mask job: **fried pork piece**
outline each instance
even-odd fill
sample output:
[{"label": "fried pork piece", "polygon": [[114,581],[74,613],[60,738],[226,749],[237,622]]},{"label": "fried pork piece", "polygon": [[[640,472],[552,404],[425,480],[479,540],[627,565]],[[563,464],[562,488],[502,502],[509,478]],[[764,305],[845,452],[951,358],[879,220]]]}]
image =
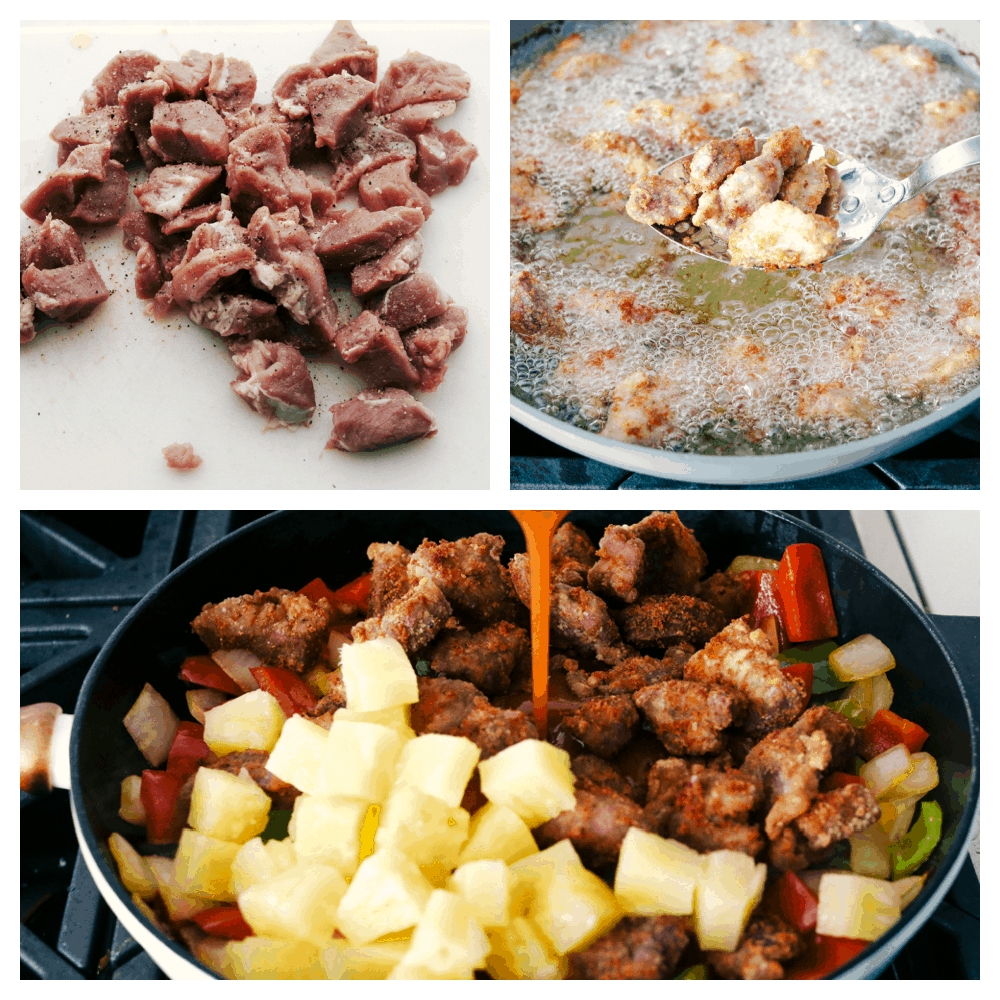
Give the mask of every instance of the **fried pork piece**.
[{"label": "fried pork piece", "polygon": [[673,409],[680,400],[680,388],[665,377],[650,374],[643,370],[637,370],[623,379],[614,387],[606,422],[600,434],[611,439],[628,443],[658,446],[673,429]]},{"label": "fried pork piece", "polygon": [[509,572],[499,558],[505,543],[503,537],[482,533],[454,542],[444,541],[435,544],[425,539],[412,555],[409,566],[409,573],[412,579],[428,578],[438,586],[459,614],[468,614],[475,620],[486,624],[501,621],[510,621],[515,617],[518,607]]},{"label": "fried pork piece", "polygon": [[544,231],[556,225],[559,220],[559,210],[554,197],[538,178],[543,166],[534,158],[529,156],[516,158],[512,163],[510,170],[510,220],[511,224],[522,223],[537,232]]},{"label": "fried pork piece", "polygon": [[807,736],[816,731],[821,731],[826,736],[831,748],[831,756],[828,771],[845,771],[852,763],[857,742],[857,731],[844,716],[822,705],[818,705],[807,709],[791,728]]},{"label": "fried pork piece", "polygon": [[782,830],[777,838],[768,842],[767,863],[780,872],[793,871],[798,872],[824,861],[831,855],[833,847],[813,851],[804,837],[794,822]]},{"label": "fried pork piece", "polygon": [[700,192],[708,191],[719,187],[726,178],[743,163],[740,146],[734,139],[712,139],[698,150],[692,158],[690,168],[691,184]]},{"label": "fried pork piece", "polygon": [[730,725],[739,709],[733,694],[721,686],[686,680],[667,680],[642,689],[633,695],[634,702],[668,751],[680,755],[712,753],[724,749],[727,740],[722,731]]},{"label": "fried pork piece", "polygon": [[407,573],[407,566],[412,553],[401,544],[381,543],[374,543],[367,549],[367,555],[372,564],[372,571],[369,601],[369,611],[372,616],[381,616],[396,598],[403,596],[412,586]]},{"label": "fried pork piece", "polygon": [[798,126],[777,130],[766,141],[762,150],[762,155],[769,155],[779,160],[784,171],[799,166],[805,163],[812,146],[812,142],[803,136]]},{"label": "fried pork piece", "polygon": [[870,789],[859,784],[852,784],[817,796],[807,812],[796,819],[795,824],[813,850],[822,850],[857,833],[861,833],[881,817],[881,809]]},{"label": "fried pork piece", "polygon": [[256,591],[252,594],[227,599],[217,604],[206,604],[191,624],[194,631],[211,651],[238,649],[247,649],[267,664],[303,673],[314,667],[324,647],[333,620],[333,611],[325,597],[314,602],[306,596],[278,588],[272,588],[266,592]]},{"label": "fried pork piece", "polygon": [[627,214],[635,221],[651,225],[673,225],[691,215],[697,208],[699,190],[690,182],[690,165],[685,159],[661,173],[654,173],[643,177],[630,186],[630,195],[626,207]]},{"label": "fried pork piece", "polygon": [[652,833],[652,827],[644,816],[643,811],[632,799],[609,788],[596,785],[584,778],[579,780],[575,788],[576,804],[574,808],[563,812],[535,829],[534,836],[540,848],[548,847],[564,839],[570,839],[584,864],[594,868],[616,864],[625,835],[632,826]]},{"label": "fried pork piece", "polygon": [[706,951],[705,957],[717,975],[725,979],[760,980],[784,979],[784,971],[780,963],[796,957],[801,951],[803,946],[799,935],[790,924],[778,917],[757,916],[749,922],[734,952]]},{"label": "fried pork piece", "polygon": [[301,794],[300,790],[278,778],[266,769],[269,753],[253,749],[231,753],[220,757],[214,762],[206,765],[213,769],[220,770],[238,776],[244,767],[251,778],[272,800],[272,808],[282,810],[292,810],[296,798]]},{"label": "fried pork piece", "polygon": [[582,699],[608,695],[630,694],[665,680],[682,679],[685,661],[695,652],[692,646],[682,643],[667,649],[662,659],[646,656],[632,656],[623,660],[608,671],[594,671],[589,673],[580,669],[576,660],[565,659],[564,664],[568,684],[573,692]]},{"label": "fried pork piece", "polygon": [[554,637],[569,646],[609,664],[616,664],[628,655],[628,649],[621,642],[617,626],[611,617],[604,601],[596,595],[579,587],[571,587],[565,584],[554,584],[551,590],[550,621]]},{"label": "fried pork piece", "polygon": [[818,792],[820,774],[829,766],[831,754],[830,743],[821,729],[806,735],[793,729],[780,729],[766,735],[748,754],[741,768],[742,773],[761,782],[764,789],[768,811],[765,820],[765,830],[769,838],[774,840],[786,825],[806,812]]},{"label": "fried pork piece", "polygon": [[[561,524],[553,536],[551,547],[551,562],[554,579],[559,578],[558,582],[570,582],[566,577],[569,573],[577,571],[577,567],[581,567],[585,570],[596,562],[596,549],[586,532],[567,520]],[[568,568],[568,564],[575,564],[572,568]]]},{"label": "fried pork piece", "polygon": [[396,639],[409,654],[414,654],[432,641],[452,614],[452,607],[438,586],[431,579],[423,578],[403,594],[391,601],[380,617],[371,617],[351,628],[353,641],[362,641],[383,636]]},{"label": "fried pork piece", "polygon": [[625,694],[588,699],[577,711],[563,718],[563,725],[593,753],[604,758],[614,757],[632,739],[639,726],[639,715],[631,698]]},{"label": "fried pork piece", "polygon": [[775,268],[805,267],[820,263],[836,249],[838,225],[835,219],[806,212],[787,201],[773,201],[758,208],[731,233],[728,244],[730,258],[734,265]]},{"label": "fried pork piece", "polygon": [[521,712],[495,708],[475,686],[468,682],[446,678],[430,678],[418,677],[419,702],[411,707],[411,725],[417,734],[430,733],[464,736],[480,747],[482,761],[525,739],[538,739],[538,733],[533,721]]},{"label": "fried pork piece", "polygon": [[653,157],[646,153],[635,138],[610,131],[594,131],[585,136],[582,143],[584,149],[607,159],[631,178],[637,178],[658,173],[659,165]]},{"label": "fried pork piece", "polygon": [[750,584],[736,576],[723,572],[717,572],[696,585],[695,596],[719,609],[728,622],[750,613],[753,607],[753,592]]},{"label": "fried pork piece", "polygon": [[627,603],[636,601],[638,594],[637,585],[641,580],[644,563],[645,543],[626,526],[608,525],[600,542],[597,560],[592,566],[588,574],[588,584],[591,589],[606,596],[619,598]]},{"label": "fried pork piece", "polygon": [[622,610],[617,617],[625,641],[640,647],[666,647],[677,642],[687,642],[699,648],[727,625],[727,619],[717,608],[697,598],[685,595],[651,595],[640,599]]},{"label": "fried pork piece", "polygon": [[522,271],[515,275],[511,275],[510,329],[527,344],[533,344],[553,338],[561,338],[566,332],[565,324],[550,302],[543,285],[527,271]]},{"label": "fried pork piece", "polygon": [[749,733],[759,735],[794,722],[808,703],[810,693],[803,683],[784,674],[765,634],[759,630],[751,631],[745,619],[738,619],[729,625],[689,659],[685,667],[684,679],[720,684],[738,692],[747,703],[747,712],[741,726]]},{"label": "fried pork piece", "polygon": [[306,716],[318,725],[327,730],[332,726],[334,713],[339,709],[346,707],[346,689],[343,682],[341,671],[339,669],[329,674],[326,681],[328,693],[319,701],[313,709],[305,712]]},{"label": "fried pork piece", "polygon": [[589,754],[582,754],[571,758],[571,769],[578,782],[584,779],[595,785],[612,790],[620,794],[636,800],[636,793],[630,781],[621,774],[609,763],[600,757]]},{"label": "fried pork piece", "polygon": [[448,632],[438,640],[429,652],[431,669],[437,674],[470,682],[488,695],[502,694],[509,689],[511,673],[516,665],[530,650],[530,642],[527,631],[506,621],[502,621],[474,633],[464,629]]},{"label": "fried pork piece", "polygon": [[785,171],[778,197],[783,200],[808,213],[815,212],[830,186],[827,171],[827,164],[824,159],[810,163],[806,163],[798,167]]},{"label": "fried pork piece", "polygon": [[766,841],[757,823],[750,822],[749,817],[762,801],[763,792],[759,782],[735,770],[722,766],[705,767],[701,764],[689,764],[680,758],[667,758],[655,762],[649,772],[647,798],[644,813],[656,832],[679,841],[701,852],[723,849],[740,851],[755,858],[764,848]]},{"label": "fried pork piece", "polygon": [[608,933],[583,950],[569,955],[569,979],[669,979],[673,976],[690,936],[687,922],[683,918],[663,915],[652,917],[625,917]]},{"label": "fried pork piece", "polygon": [[783,178],[783,169],[780,162],[772,155],[763,153],[738,168],[725,180],[719,188],[701,195],[697,210],[692,218],[692,224],[699,227],[706,226],[720,239],[727,241],[740,223],[751,216],[756,210],[772,201],[778,192]]}]

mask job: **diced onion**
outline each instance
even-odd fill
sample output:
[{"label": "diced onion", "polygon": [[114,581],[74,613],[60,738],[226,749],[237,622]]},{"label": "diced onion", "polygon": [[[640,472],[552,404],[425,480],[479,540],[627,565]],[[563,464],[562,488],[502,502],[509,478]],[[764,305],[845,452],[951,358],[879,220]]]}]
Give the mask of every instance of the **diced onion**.
[{"label": "diced onion", "polygon": [[230,696],[223,692],[214,689],[204,688],[199,688],[186,692],[186,701],[192,716],[196,721],[203,725],[205,720],[205,713],[229,700]]},{"label": "diced onion", "polygon": [[154,768],[160,767],[166,762],[180,721],[167,702],[148,682],[124,719],[124,724],[142,754]]},{"label": "diced onion", "polygon": [[894,882],[893,886],[896,890],[899,903],[901,909],[905,908],[911,902],[916,898],[928,876],[926,872],[925,874],[905,877]]},{"label": "diced onion", "polygon": [[122,780],[121,787],[121,802],[119,814],[124,821],[137,825],[144,826],[146,822],[146,813],[140,798],[141,776],[137,775],[131,775]]},{"label": "diced onion", "polygon": [[888,799],[907,798],[915,795],[919,797],[925,795],[939,784],[938,770],[936,760],[931,754],[924,752],[919,752],[911,755],[912,770],[900,781],[886,792],[883,797]]},{"label": "diced onion", "polygon": [[875,757],[860,768],[858,773],[863,778],[875,797],[879,798],[904,779],[913,769],[910,754],[905,745],[900,743]]},{"label": "diced onion", "polygon": [[893,691],[886,675],[882,673],[857,681],[848,688],[845,693],[846,698],[856,703],[862,709],[861,718],[865,723],[870,721],[878,711],[889,709],[892,703]]},{"label": "diced onion", "polygon": [[259,685],[251,672],[252,668],[260,666],[262,661],[250,651],[239,649],[220,650],[211,654],[212,658],[223,671],[239,686],[242,691],[247,692],[259,689]]},{"label": "diced onion", "polygon": [[838,679],[844,681],[856,681],[883,673],[895,667],[895,660],[887,647],[871,634],[865,634],[854,639],[832,652],[828,659],[829,667]]},{"label": "diced onion", "polygon": [[128,891],[144,899],[153,899],[158,893],[158,884],[153,872],[145,860],[124,837],[117,833],[112,833],[108,842],[111,853],[117,863],[122,883]]}]

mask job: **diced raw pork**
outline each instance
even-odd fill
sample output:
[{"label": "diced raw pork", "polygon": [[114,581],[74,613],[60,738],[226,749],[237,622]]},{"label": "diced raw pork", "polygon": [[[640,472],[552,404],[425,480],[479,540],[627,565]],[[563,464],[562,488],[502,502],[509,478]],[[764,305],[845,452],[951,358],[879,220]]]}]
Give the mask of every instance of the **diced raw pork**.
[{"label": "diced raw pork", "polygon": [[195,228],[199,225],[215,221],[218,217],[222,208],[221,202],[213,202],[206,204],[186,209],[177,214],[173,219],[164,221],[161,227],[161,231],[165,236]]},{"label": "diced raw pork", "polygon": [[449,299],[428,272],[418,269],[398,283],[389,287],[376,301],[374,310],[383,322],[401,331],[411,328],[443,314],[448,307]]},{"label": "diced raw pork", "polygon": [[376,118],[370,120],[361,133],[330,157],[337,167],[331,184],[339,197],[354,187],[365,173],[396,160],[416,159],[416,147],[414,142],[380,119]]},{"label": "diced raw pork", "polygon": [[150,124],[154,110],[157,104],[164,102],[170,90],[170,84],[163,80],[147,80],[130,84],[122,89],[119,99],[119,106],[127,118],[141,158],[146,169],[150,170],[162,164],[162,159],[150,146],[149,141],[151,137]]},{"label": "diced raw pork", "polygon": [[355,138],[364,130],[367,124],[366,112],[370,111],[375,85],[362,77],[344,72],[327,78],[310,81],[306,87],[307,99],[315,133],[317,146],[324,146],[335,149]]},{"label": "diced raw pork", "polygon": [[78,147],[71,152],[63,164],[47,175],[41,184],[22,203],[22,210],[35,221],[41,223],[49,214],[60,219],[75,219],[81,222],[100,223],[117,220],[120,216],[128,194],[127,174],[121,164],[110,160],[110,141]]},{"label": "diced raw pork", "polygon": [[404,56],[391,62],[378,86],[375,103],[377,113],[386,114],[406,105],[447,100],[461,100],[468,96],[470,85],[470,77],[456,65],[436,60],[420,53],[410,52]]},{"label": "diced raw pork", "polygon": [[102,107],[118,104],[119,91],[126,86],[146,79],[146,74],[154,69],[160,62],[159,57],[149,52],[138,50],[126,50],[114,56],[95,78],[90,88],[82,94],[84,112],[89,112]]},{"label": "diced raw pork", "polygon": [[407,331],[402,337],[404,346],[420,377],[419,388],[423,391],[434,391],[440,384],[447,370],[446,359],[464,341],[468,320],[467,310],[452,303],[442,315],[433,319],[426,324]]},{"label": "diced raw pork", "polygon": [[225,337],[236,336],[262,340],[277,340],[283,336],[283,326],[277,316],[277,306],[273,303],[241,294],[214,293],[207,295],[198,301],[185,304],[185,312],[192,321]]},{"label": "diced raw pork", "polygon": [[406,105],[385,116],[384,123],[388,126],[415,140],[418,135],[429,127],[431,122],[454,113],[457,107],[456,101],[436,101]]},{"label": "diced raw pork", "polygon": [[181,470],[190,470],[199,467],[203,460],[195,454],[191,443],[175,443],[161,449],[169,468]]},{"label": "diced raw pork", "polygon": [[256,412],[268,418],[265,429],[302,423],[310,419],[315,411],[315,392],[306,362],[298,350],[287,344],[256,340],[230,344],[230,352],[234,362],[241,373],[239,379],[231,383],[231,387]]},{"label": "diced raw pork", "polygon": [[371,211],[377,211],[396,206],[416,208],[421,211],[425,219],[431,214],[432,209],[429,195],[415,184],[410,176],[415,163],[411,160],[397,160],[366,174],[359,183],[359,198],[363,205]]},{"label": "diced raw pork", "polygon": [[28,266],[33,265],[40,269],[51,269],[85,261],[85,252],[79,235],[70,225],[63,221],[48,216],[42,225],[20,240],[20,274],[24,272]]},{"label": "diced raw pork", "polygon": [[334,345],[344,362],[350,366],[348,370],[362,379],[369,388],[377,388],[385,386],[414,387],[419,381],[419,374],[408,358],[397,330],[382,324],[372,312],[366,311],[335,332]]},{"label": "diced raw pork", "polygon": [[377,77],[377,63],[378,49],[361,38],[354,29],[351,21],[336,21],[332,30],[311,56],[311,62],[317,64],[324,74],[328,76],[345,71],[362,77],[374,83]]},{"label": "diced raw pork", "polygon": [[142,240],[137,252],[135,278],[135,286],[137,297],[141,299],[152,299],[160,289],[166,277],[155,248],[148,241]]},{"label": "diced raw pork", "polygon": [[212,54],[190,50],[182,55],[180,61],[163,61],[152,72],[152,79],[161,79],[168,83],[171,93],[181,93],[190,99],[195,98],[204,91],[209,79]]},{"label": "diced raw pork", "polygon": [[418,232],[410,236],[401,238],[382,256],[376,260],[358,265],[351,272],[352,292],[355,297],[360,298],[388,287],[407,275],[419,264],[424,248],[422,236]]},{"label": "diced raw pork", "polygon": [[43,270],[33,265],[28,267],[22,277],[23,286],[38,310],[59,321],[79,320],[89,316],[97,306],[106,300],[110,294],[93,262],[83,261],[74,264]]},{"label": "diced raw pork", "polygon": [[305,325],[317,311],[327,295],[327,284],[323,266],[316,254],[309,234],[298,223],[296,210],[272,215],[267,207],[262,207],[253,215],[248,227],[250,244],[258,258],[250,270],[251,279],[256,286],[270,292],[281,306],[285,307],[295,322]]},{"label": "diced raw pork", "polygon": [[57,163],[63,163],[71,151],[80,146],[96,143],[110,142],[110,157],[123,165],[137,158],[138,150],[125,113],[117,105],[101,108],[83,115],[69,117],[60,122],[50,133],[50,137],[59,144]]},{"label": "diced raw pork", "polygon": [[372,451],[436,434],[437,430],[432,413],[402,388],[364,389],[347,401],[336,404],[330,408],[333,418],[333,431],[326,448],[348,452]]},{"label": "diced raw pork", "polygon": [[219,112],[205,101],[193,100],[156,104],[150,125],[152,136],[150,140],[150,147],[167,162],[176,162],[206,164],[224,164],[228,156],[229,140],[227,128]]},{"label": "diced raw pork", "polygon": [[144,211],[169,220],[176,218],[186,209],[206,197],[222,173],[222,167],[187,163],[182,163],[153,168],[146,182],[134,185],[135,197]]},{"label": "diced raw pork", "polygon": [[324,79],[324,73],[315,65],[308,63],[289,67],[278,79],[273,90],[274,101],[281,113],[290,119],[300,119],[309,116],[310,108],[306,88],[311,81]]},{"label": "diced raw pork", "polygon": [[203,224],[195,230],[188,244],[182,261],[172,272],[173,296],[181,306],[204,297],[219,279],[251,268],[256,260],[254,252],[249,245],[247,233],[229,213],[223,213],[224,218],[214,223]]},{"label": "diced raw pork", "polygon": [[429,195],[437,194],[448,186],[459,184],[465,179],[472,163],[478,156],[477,148],[467,141],[455,130],[443,132],[431,124],[426,131],[417,136],[417,185]]},{"label": "diced raw pork", "polygon": [[221,53],[211,57],[209,80],[205,86],[205,91],[208,102],[220,112],[235,113],[251,106],[256,89],[256,76],[249,63],[241,59],[227,58]]},{"label": "diced raw pork", "polygon": [[359,208],[329,223],[321,230],[316,243],[316,252],[327,269],[349,268],[383,254],[401,237],[409,236],[417,232],[424,220],[421,211],[411,208],[391,208],[384,211],[374,212]]},{"label": "diced raw pork", "polygon": [[298,208],[306,223],[312,225],[311,192],[304,173],[289,165],[290,137],[273,122],[251,127],[230,143],[229,156],[226,166],[229,192],[234,203],[251,212],[264,205],[274,212],[281,212],[294,206]]}]

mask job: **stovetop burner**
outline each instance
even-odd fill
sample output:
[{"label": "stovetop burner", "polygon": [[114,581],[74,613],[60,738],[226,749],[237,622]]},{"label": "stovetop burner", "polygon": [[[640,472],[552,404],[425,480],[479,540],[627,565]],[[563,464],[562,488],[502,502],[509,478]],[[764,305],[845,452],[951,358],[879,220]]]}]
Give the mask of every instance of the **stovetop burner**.
[{"label": "stovetop burner", "polygon": [[[219,538],[263,515],[266,511],[72,512],[21,513],[21,703],[52,701],[72,713],[85,675],[104,642],[134,604],[163,576]],[[120,924],[101,897],[77,848],[67,794],[59,792],[39,797],[21,793],[21,979],[162,979],[166,976]],[[979,881],[968,858],[945,901],[879,978],[886,979],[979,979]],[[957,659],[978,668],[978,619],[934,617]],[[847,512],[789,511],[861,551],[861,545]]]}]

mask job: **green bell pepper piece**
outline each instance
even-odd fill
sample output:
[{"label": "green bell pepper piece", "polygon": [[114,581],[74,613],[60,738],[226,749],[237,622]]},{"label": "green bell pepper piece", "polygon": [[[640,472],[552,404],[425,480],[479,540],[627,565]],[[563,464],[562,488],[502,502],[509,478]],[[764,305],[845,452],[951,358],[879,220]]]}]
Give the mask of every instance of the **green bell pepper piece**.
[{"label": "green bell pepper piece", "polygon": [[699,964],[688,968],[673,979],[678,980],[703,980],[707,979],[707,967],[703,964]]},{"label": "green bell pepper piece", "polygon": [[850,699],[843,699],[839,701],[826,703],[827,708],[842,715],[857,729],[864,729],[867,723],[862,707]]},{"label": "green bell pepper piece", "polygon": [[942,827],[942,809],[936,802],[922,801],[920,815],[907,834],[888,848],[892,870],[892,880],[905,877],[916,871],[928,858],[940,839]]},{"label": "green bell pepper piece", "polygon": [[288,825],[292,814],[292,810],[272,810],[269,815],[267,825],[260,835],[262,841],[266,842],[273,839],[282,840],[288,836]]}]

